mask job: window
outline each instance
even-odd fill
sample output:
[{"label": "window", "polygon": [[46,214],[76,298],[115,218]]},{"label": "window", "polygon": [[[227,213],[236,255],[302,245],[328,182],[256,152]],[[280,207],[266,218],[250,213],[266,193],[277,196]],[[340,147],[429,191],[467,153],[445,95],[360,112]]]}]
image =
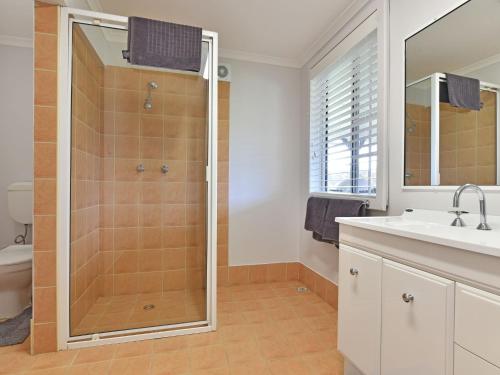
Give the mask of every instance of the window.
[{"label": "window", "polygon": [[365,31],[362,38],[358,37],[356,44],[351,41],[349,45],[337,46],[333,52],[334,58],[330,57],[327,66],[323,67],[320,73],[313,76],[310,86],[310,193],[328,193],[375,197],[377,193],[378,117],[378,71],[377,30],[372,27],[369,33]]}]

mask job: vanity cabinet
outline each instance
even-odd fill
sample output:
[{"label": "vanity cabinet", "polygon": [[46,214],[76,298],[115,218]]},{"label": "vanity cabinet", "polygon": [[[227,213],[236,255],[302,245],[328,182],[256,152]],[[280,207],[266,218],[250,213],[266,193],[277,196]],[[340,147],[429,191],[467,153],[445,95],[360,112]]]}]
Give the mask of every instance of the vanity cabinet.
[{"label": "vanity cabinet", "polygon": [[[339,348],[345,356],[344,369],[347,375],[500,375],[500,217],[489,217],[492,231],[477,231],[474,227],[452,228],[449,213],[414,209],[406,211],[402,216],[376,217],[336,218],[340,225],[339,314]],[[350,269],[365,262],[373,280],[361,279],[361,271],[351,276]]]},{"label": "vanity cabinet", "polygon": [[355,364],[364,374],[380,375],[381,293],[382,258],[347,246],[342,246],[339,261],[339,301],[339,306],[343,306],[338,313],[338,349]]},{"label": "vanity cabinet", "polygon": [[453,368],[453,328],[454,282],[431,274],[384,259],[376,255],[341,244],[339,266],[339,303],[338,346],[343,355],[364,375],[423,375],[451,375]]},{"label": "vanity cabinet", "polygon": [[384,259],[382,273],[382,324],[381,347],[381,373],[385,375],[439,375],[452,374],[453,360],[453,319],[454,283],[449,280]]}]

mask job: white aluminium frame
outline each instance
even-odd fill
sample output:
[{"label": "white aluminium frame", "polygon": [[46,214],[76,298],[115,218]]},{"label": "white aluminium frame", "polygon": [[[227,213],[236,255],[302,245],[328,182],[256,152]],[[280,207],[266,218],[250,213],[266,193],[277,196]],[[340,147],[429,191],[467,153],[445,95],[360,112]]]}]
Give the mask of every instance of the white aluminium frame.
[{"label": "white aluminium frame", "polygon": [[72,26],[74,22],[127,30],[128,17],[119,16],[84,10],[60,7],[58,59],[58,117],[57,160],[57,330],[57,346],[60,350],[151,339],[172,336],[208,332],[216,329],[217,249],[217,125],[218,72],[218,33],[203,29],[203,41],[209,44],[208,58],[209,78],[208,98],[209,102],[208,111],[208,161],[206,169],[207,184],[207,286],[206,307],[207,315],[206,320],[179,324],[159,326],[70,337],[70,237],[71,197],[70,193],[71,175],[71,90]]}]

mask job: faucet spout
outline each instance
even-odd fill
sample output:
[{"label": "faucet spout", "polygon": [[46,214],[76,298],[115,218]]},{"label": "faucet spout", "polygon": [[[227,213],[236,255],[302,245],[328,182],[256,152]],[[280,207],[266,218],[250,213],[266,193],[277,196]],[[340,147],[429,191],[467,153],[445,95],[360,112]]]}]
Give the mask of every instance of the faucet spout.
[{"label": "faucet spout", "polygon": [[460,205],[460,198],[462,193],[466,190],[474,190],[478,196],[479,200],[480,216],[480,223],[477,228],[479,230],[491,230],[491,228],[487,222],[486,204],[486,200],[485,195],[482,189],[478,186],[474,184],[466,184],[461,186],[455,191],[453,199],[453,207],[457,209]]}]

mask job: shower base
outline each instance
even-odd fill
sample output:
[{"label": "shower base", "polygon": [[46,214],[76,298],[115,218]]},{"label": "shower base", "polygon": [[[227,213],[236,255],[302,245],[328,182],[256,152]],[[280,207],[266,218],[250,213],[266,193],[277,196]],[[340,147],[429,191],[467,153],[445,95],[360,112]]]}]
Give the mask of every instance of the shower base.
[{"label": "shower base", "polygon": [[126,295],[105,297],[99,297],[79,323],[71,329],[71,336],[75,336],[106,332],[142,328],[206,320],[206,290],[185,290],[160,293]]}]

